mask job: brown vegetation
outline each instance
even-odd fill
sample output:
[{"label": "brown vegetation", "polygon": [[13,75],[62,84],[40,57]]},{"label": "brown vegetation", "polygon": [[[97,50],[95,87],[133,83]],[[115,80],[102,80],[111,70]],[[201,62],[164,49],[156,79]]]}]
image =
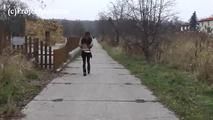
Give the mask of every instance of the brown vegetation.
[{"label": "brown vegetation", "polygon": [[43,71],[42,72],[35,69],[34,68],[33,64],[26,59],[23,55],[10,49],[6,49],[0,57],[0,119],[3,119],[9,117],[17,117],[21,115],[20,113],[20,109],[24,106],[37,94],[38,94],[41,89],[52,79],[53,75],[47,72]]},{"label": "brown vegetation", "polygon": [[9,38],[10,40],[9,36],[10,32],[9,33],[9,29],[3,21],[0,21],[0,55],[1,53],[4,48],[10,44]]},{"label": "brown vegetation", "polygon": [[130,55],[143,56],[146,62],[152,63],[156,63],[165,64],[175,68],[184,70],[190,72],[195,73],[200,80],[205,80],[209,81],[213,83],[213,77],[211,73],[213,70],[213,60],[212,43],[213,39],[209,34],[193,31],[195,32],[185,32],[187,33],[180,32],[180,26],[181,22],[175,17],[171,14],[171,10],[173,3],[171,0],[138,0],[134,1],[130,0],[118,0],[113,2],[111,7],[109,8],[108,12],[104,12],[100,14],[100,18],[98,26],[100,36],[102,40],[107,40],[112,44],[122,46],[123,50]]},{"label": "brown vegetation", "polygon": [[45,41],[45,34],[47,31],[50,32],[50,44],[54,45],[56,43],[62,43],[60,42],[64,43],[63,31],[63,27],[58,23],[54,21],[48,20],[43,20],[37,19],[39,20],[26,20],[25,30],[25,34],[26,36],[30,36],[35,37],[40,39],[38,40]]},{"label": "brown vegetation", "polygon": [[112,5],[106,13],[105,12],[100,14],[100,21],[99,28],[101,32],[102,36],[109,35],[113,38],[113,41],[117,44],[121,43],[120,39],[121,37],[126,40],[124,41],[129,40],[128,36],[136,40],[137,44],[141,44],[140,48],[141,47],[143,51],[145,58],[148,62],[149,61],[153,55],[151,51],[158,49],[159,45],[160,45],[161,39],[159,39],[159,37],[164,31],[163,24],[165,24],[171,16],[170,9],[173,5],[173,1],[169,0],[116,0],[116,1],[112,3]]},{"label": "brown vegetation", "polygon": [[213,69],[213,38],[208,35],[204,33],[190,32],[186,33],[178,33],[176,34],[169,39],[173,40],[169,43],[165,43],[161,45],[161,56],[159,60],[162,63],[166,63],[174,67],[182,69],[188,71],[193,72],[197,74],[199,79],[211,81],[213,84],[213,77],[212,73]]},{"label": "brown vegetation", "polygon": [[[176,32],[178,33],[170,34],[166,34],[162,35],[162,41],[158,50],[157,51],[153,51],[154,56],[152,58],[152,62],[157,63],[170,65],[168,66],[194,73],[195,73],[200,80],[206,80],[212,83],[213,83],[213,77],[212,73],[213,69],[213,38],[207,34],[206,33],[192,32],[185,32],[187,33],[180,32]],[[141,48],[140,44],[128,42],[122,45],[127,54],[132,55],[141,55],[143,54],[143,50]]]}]

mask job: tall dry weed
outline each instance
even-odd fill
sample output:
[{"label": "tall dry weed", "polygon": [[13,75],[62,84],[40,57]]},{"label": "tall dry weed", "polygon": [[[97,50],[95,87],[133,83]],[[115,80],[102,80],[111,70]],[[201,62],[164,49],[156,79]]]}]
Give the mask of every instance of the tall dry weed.
[{"label": "tall dry weed", "polygon": [[187,33],[179,33],[176,35],[171,36],[171,42],[165,45],[168,47],[162,47],[162,51],[161,62],[166,63],[173,67],[191,72],[193,72],[197,74],[199,79],[201,80],[205,80],[209,81],[213,83],[213,73],[212,75],[213,69],[213,48],[212,44],[213,42],[213,38],[210,36],[204,33],[196,33],[191,32]]},{"label": "tall dry weed", "polygon": [[16,102],[15,104],[16,95],[20,94],[20,93],[24,92],[24,83],[26,82],[25,79],[25,72],[33,69],[33,67],[31,63],[27,61],[23,55],[19,53],[16,53],[10,49],[6,49],[0,57],[0,100],[0,115],[3,114],[8,115],[16,113],[17,111]]},{"label": "tall dry weed", "polygon": [[[153,61],[156,63],[166,64],[174,68],[184,70],[190,72],[192,72],[196,74],[200,80],[205,80],[210,82],[213,83],[213,36],[211,36],[205,33],[195,32],[182,32],[180,33],[171,33],[166,35],[162,35],[161,38],[162,40],[159,48],[154,51],[153,52]],[[143,55],[143,52],[141,48],[141,44],[135,44],[131,42],[126,41],[126,44],[123,45],[123,48],[125,51],[127,53],[138,56]]]}]

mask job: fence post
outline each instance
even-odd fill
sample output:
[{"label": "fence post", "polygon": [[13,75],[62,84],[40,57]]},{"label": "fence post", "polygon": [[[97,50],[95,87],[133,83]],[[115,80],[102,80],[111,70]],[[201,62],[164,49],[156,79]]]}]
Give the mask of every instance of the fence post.
[{"label": "fence post", "polygon": [[56,50],[53,50],[53,69],[56,70],[57,69],[56,66]]},{"label": "fence post", "polygon": [[32,55],[32,39],[33,38],[29,37],[29,56],[31,59]]},{"label": "fence post", "polygon": [[[25,38],[25,42],[24,47],[25,45],[24,49],[25,47],[24,53],[27,55],[28,53],[28,39],[26,35]],[[27,57],[28,57],[29,56],[27,56]]]},{"label": "fence post", "polygon": [[47,59],[48,55],[48,49],[47,42],[45,42],[45,69],[47,69],[48,61],[48,57]]},{"label": "fence post", "polygon": [[43,67],[43,41],[41,41],[40,44],[40,65],[42,69]]},{"label": "fence post", "polygon": [[49,69],[53,68],[52,67],[52,48],[53,47],[49,46]]},{"label": "fence post", "polygon": [[38,67],[39,63],[39,49],[38,51],[39,47],[39,41],[37,37],[35,40],[34,38],[34,54],[36,67]]},{"label": "fence post", "polygon": [[21,53],[24,53],[24,45],[21,45]]}]

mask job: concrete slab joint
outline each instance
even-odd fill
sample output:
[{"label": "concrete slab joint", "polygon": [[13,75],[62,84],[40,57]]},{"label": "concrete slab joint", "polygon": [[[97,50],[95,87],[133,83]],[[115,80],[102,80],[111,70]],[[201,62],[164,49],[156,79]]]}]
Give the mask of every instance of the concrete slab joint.
[{"label": "concrete slab joint", "polygon": [[[56,78],[37,96],[27,105],[23,111],[23,113],[27,115],[22,120],[178,120],[174,113],[161,104],[158,100],[146,86],[142,85],[139,79],[134,76],[130,74],[130,72],[111,58],[101,47],[96,40],[94,40],[93,57],[91,61],[92,69],[91,74],[83,78],[82,70],[82,66],[81,57],[77,58],[74,62],[69,63],[62,72],[63,73],[60,77]],[[78,53],[80,49],[79,48],[69,54],[72,59],[74,55]]]}]

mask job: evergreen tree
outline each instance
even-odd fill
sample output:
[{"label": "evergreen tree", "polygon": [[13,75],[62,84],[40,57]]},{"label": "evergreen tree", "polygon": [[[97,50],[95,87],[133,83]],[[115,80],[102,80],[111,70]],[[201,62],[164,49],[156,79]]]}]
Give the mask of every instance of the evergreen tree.
[{"label": "evergreen tree", "polygon": [[195,31],[197,31],[198,27],[198,24],[196,12],[194,12],[190,20],[190,30]]}]

